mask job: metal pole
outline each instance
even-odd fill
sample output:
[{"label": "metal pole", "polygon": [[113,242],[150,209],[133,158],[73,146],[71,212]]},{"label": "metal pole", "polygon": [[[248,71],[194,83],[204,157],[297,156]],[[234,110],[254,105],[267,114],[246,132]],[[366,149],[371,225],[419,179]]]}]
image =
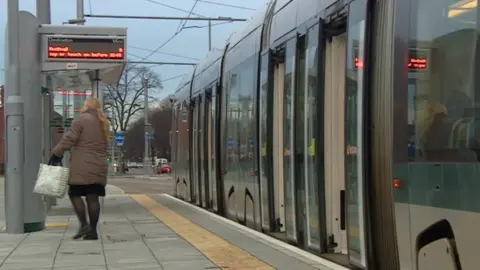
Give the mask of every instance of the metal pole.
[{"label": "metal pole", "polygon": [[6,229],[7,233],[15,233],[19,234],[24,233],[24,212],[23,206],[24,202],[23,189],[24,174],[23,170],[24,158],[24,103],[20,89],[20,80],[19,65],[20,61],[19,54],[19,0],[8,0],[8,10],[7,14],[8,28],[8,61],[7,86],[6,107],[6,140],[7,144],[6,151],[5,203],[6,225]]},{"label": "metal pole", "polygon": [[145,174],[146,176],[150,176],[151,172],[149,154],[149,142],[148,138],[150,130],[149,117],[148,91],[148,79],[143,79],[144,97],[144,120],[145,124],[144,135],[145,144],[144,155],[144,166]]},{"label": "metal pole", "polygon": [[209,47],[209,51],[211,51],[212,47],[212,27],[211,20],[209,20],[208,23],[208,40],[209,38],[208,42],[210,43],[208,43]]},{"label": "metal pole", "polygon": [[[48,93],[44,94],[42,103],[43,119],[43,130],[42,134],[43,138],[43,162],[47,163],[51,154],[52,142],[52,133],[50,129],[51,113],[53,110],[53,99],[52,94]],[[41,24],[51,24],[51,9],[50,0],[36,0],[36,13],[37,17]],[[51,81],[48,75],[41,74],[40,77],[41,82],[41,86],[48,88],[50,91],[52,88]],[[56,205],[56,198],[54,197],[45,196],[44,199],[48,212],[52,206]]]},{"label": "metal pole", "polygon": [[247,19],[241,18],[222,17],[212,18],[187,17],[181,17],[159,16],[142,16],[120,15],[102,15],[84,14],[84,17],[99,18],[125,19],[141,19],[164,20],[179,20],[202,21],[211,21],[240,22],[247,21]]},{"label": "metal pole", "polygon": [[102,100],[101,95],[101,91],[103,91],[99,88],[99,84],[101,80],[99,79],[100,75],[99,70],[94,70],[94,75],[91,79],[92,97],[99,99],[100,102]]},{"label": "metal pole", "polygon": [[[43,118],[44,122],[43,139],[43,151],[44,153],[43,162],[47,163],[50,155],[51,147],[51,137],[50,126],[52,106],[52,97],[49,92],[43,96]],[[36,0],[36,13],[37,17],[41,24],[51,24],[51,17],[50,0]],[[41,74],[41,86],[51,89],[51,84],[49,84],[49,80],[47,75]]]},{"label": "metal pole", "polygon": [[82,0],[77,0],[77,11],[76,9],[77,16],[76,23],[80,25],[84,25],[85,21],[84,16],[84,1]]},{"label": "metal pole", "polygon": [[51,15],[50,0],[37,0],[36,3],[36,13],[37,17],[42,24],[51,24]]},{"label": "metal pole", "polygon": [[[111,155],[111,165],[113,170],[113,174],[114,176],[116,174],[116,170],[114,165],[115,163],[115,139],[112,139],[112,143],[111,150],[112,154]],[[116,121],[115,118],[115,109],[116,108],[112,107],[112,124]],[[114,138],[115,136],[115,132],[112,128],[113,136]]]}]

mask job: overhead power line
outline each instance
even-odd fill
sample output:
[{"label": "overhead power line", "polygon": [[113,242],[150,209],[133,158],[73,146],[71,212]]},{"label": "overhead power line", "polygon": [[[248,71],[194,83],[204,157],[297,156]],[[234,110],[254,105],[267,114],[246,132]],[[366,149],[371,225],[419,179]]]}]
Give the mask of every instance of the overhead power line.
[{"label": "overhead power line", "polygon": [[127,61],[128,63],[135,64],[155,65],[169,65],[186,66],[194,66],[197,64],[195,63],[177,62],[167,62],[149,61]]},{"label": "overhead power line", "polygon": [[[239,21],[247,21],[247,19],[240,18],[222,17],[213,18],[185,17],[176,17],[154,16],[146,16],[112,15],[103,15],[85,14],[84,17],[101,18],[127,19],[142,19],[165,20],[184,20],[207,21],[221,21],[225,22],[226,21],[230,22]],[[183,29],[181,29],[177,32],[157,48],[141,60],[140,62],[150,58],[152,55],[156,53],[174,39]]]},{"label": "overhead power line", "polygon": [[255,9],[243,6],[234,5],[221,3],[217,2],[202,0],[198,0],[198,2],[201,2],[207,4],[215,5],[219,6],[223,6],[233,8],[247,10],[251,11],[255,11]]},{"label": "overhead power line", "polygon": [[[155,53],[159,54],[171,56],[187,59],[194,60],[198,61],[199,59],[197,58],[186,56],[170,53],[162,52],[158,51]],[[134,46],[127,46],[130,48],[144,51],[151,52],[154,50],[150,49]],[[139,58],[141,58],[140,56]]]},{"label": "overhead power line", "polygon": [[[165,4],[164,3],[152,0],[145,0],[145,1],[159,5],[175,10],[183,12],[189,14],[190,12],[186,10],[176,7]],[[201,17],[206,17],[200,14],[192,12],[191,14]]]},{"label": "overhead power line", "polygon": [[[197,25],[193,25],[191,26],[187,26],[182,29],[198,28],[206,28],[210,26],[208,25],[199,26]],[[221,23],[217,23],[210,25],[213,26],[211,27],[225,24],[229,24],[233,22],[219,22]]]},{"label": "overhead power line", "polygon": [[94,13],[92,11],[92,5],[91,0],[89,0],[89,9],[90,13]]},{"label": "overhead power line", "polygon": [[158,52],[159,50],[165,46],[175,38],[181,31],[181,30],[178,32],[177,32],[167,40],[159,46],[154,50],[149,53],[146,57],[141,57],[143,58],[139,61],[142,62],[148,59],[154,54]]},{"label": "overhead power line", "polygon": [[[192,16],[193,11],[198,3],[198,0],[195,0],[195,1],[187,17],[190,18],[191,14]],[[177,28],[176,32],[177,32],[182,28],[184,28],[186,24],[188,21],[189,20],[185,20],[182,26],[182,22],[181,20]]]},{"label": "overhead power line", "polygon": [[244,18],[221,17],[223,16],[215,17],[184,17],[162,16],[148,16],[126,15],[115,15],[93,14],[85,14],[84,17],[96,18],[100,18],[123,19],[139,19],[146,20],[144,19],[155,20],[180,20],[203,21],[220,21],[239,22],[243,22],[248,20]]},{"label": "overhead power line", "polygon": [[184,76],[188,74],[180,74],[182,75],[173,76],[175,77],[170,77],[166,79],[161,80],[161,82],[165,82],[179,78],[183,77]]}]

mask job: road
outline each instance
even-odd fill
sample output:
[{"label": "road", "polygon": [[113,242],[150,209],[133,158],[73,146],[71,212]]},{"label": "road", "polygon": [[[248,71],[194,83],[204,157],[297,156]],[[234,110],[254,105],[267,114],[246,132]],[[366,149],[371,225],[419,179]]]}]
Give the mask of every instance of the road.
[{"label": "road", "polygon": [[168,175],[156,176],[150,179],[145,179],[139,178],[143,172],[141,169],[132,169],[126,174],[121,176],[109,177],[109,184],[116,186],[122,189],[125,193],[130,194],[159,194],[164,193],[172,195],[173,193],[173,182],[172,177]]}]

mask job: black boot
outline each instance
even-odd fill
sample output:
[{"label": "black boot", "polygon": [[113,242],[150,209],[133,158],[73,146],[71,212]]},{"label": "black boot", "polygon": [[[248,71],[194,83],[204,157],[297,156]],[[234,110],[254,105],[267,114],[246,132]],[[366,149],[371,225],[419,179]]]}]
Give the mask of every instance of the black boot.
[{"label": "black boot", "polygon": [[92,228],[85,234],[86,235],[82,238],[85,240],[98,240],[98,234],[96,230]]},{"label": "black boot", "polygon": [[90,229],[88,225],[84,225],[80,227],[78,231],[72,238],[75,240],[83,237],[88,233]]}]

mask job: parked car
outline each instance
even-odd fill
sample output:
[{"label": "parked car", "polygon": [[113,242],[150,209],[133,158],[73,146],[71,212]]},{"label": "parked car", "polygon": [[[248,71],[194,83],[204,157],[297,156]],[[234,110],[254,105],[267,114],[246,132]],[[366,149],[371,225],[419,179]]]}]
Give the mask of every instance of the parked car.
[{"label": "parked car", "polygon": [[166,173],[168,174],[172,172],[172,168],[170,164],[166,163],[162,163],[164,164],[159,164],[156,169],[156,173],[158,174],[162,174]]},{"label": "parked car", "polygon": [[[118,172],[119,168],[119,165],[116,161],[113,165],[116,172]],[[128,172],[129,170],[128,166],[126,165],[128,164],[124,164],[124,168],[125,172]]]},{"label": "parked car", "polygon": [[138,168],[139,167],[137,163],[138,162],[129,162],[127,165],[128,168]]}]

